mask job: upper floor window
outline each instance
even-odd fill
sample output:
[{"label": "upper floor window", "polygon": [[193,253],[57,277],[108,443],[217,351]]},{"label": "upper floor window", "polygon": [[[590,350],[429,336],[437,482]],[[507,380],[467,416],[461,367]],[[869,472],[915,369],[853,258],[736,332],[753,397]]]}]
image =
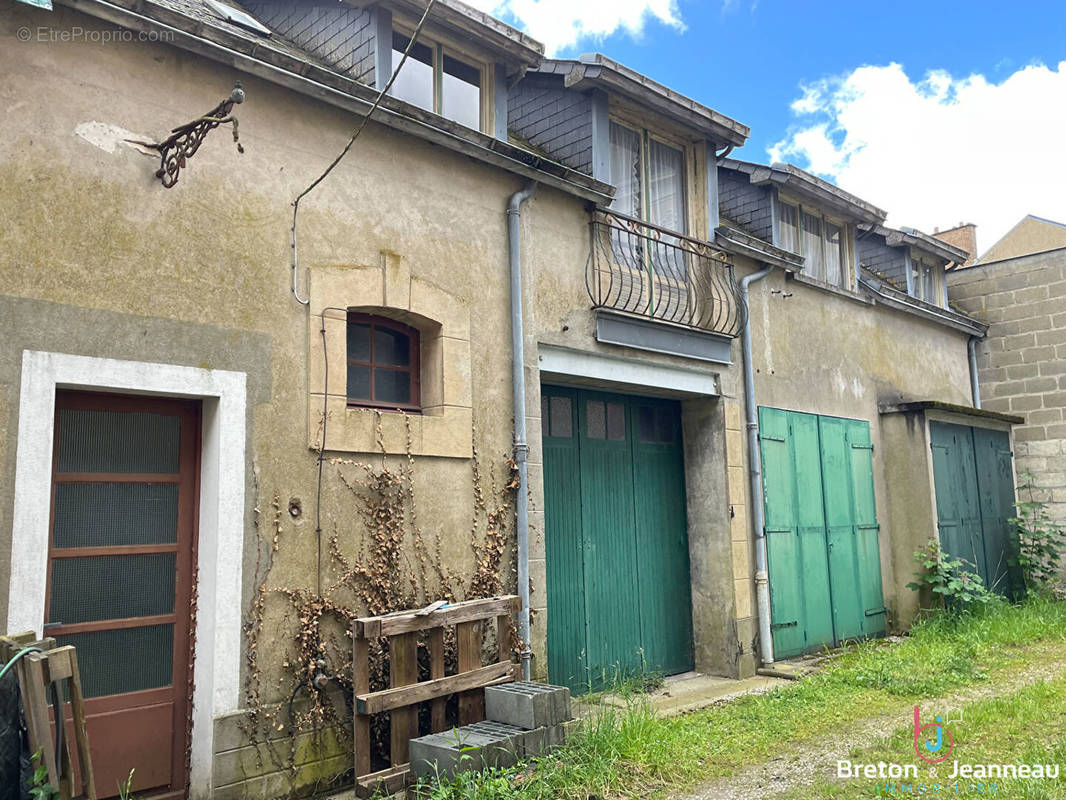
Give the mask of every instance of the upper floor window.
[{"label": "upper floor window", "polygon": [[[442,45],[420,37],[412,48],[406,63],[393,84],[391,95],[479,131],[482,127],[483,110],[482,105],[484,80],[482,68],[460,57]],[[392,68],[397,68],[410,42],[409,37],[394,31],[392,47]]]},{"label": "upper floor window", "polygon": [[347,317],[347,397],[349,405],[353,405],[412,410],[420,410],[419,333],[417,329],[390,319],[352,312]]},{"label": "upper floor window", "polygon": [[846,224],[826,217],[819,212],[783,201],[778,202],[778,247],[804,255],[804,274],[838,287],[847,287],[849,280],[848,262],[849,244]]},{"label": "upper floor window", "polygon": [[941,289],[939,278],[939,270],[936,264],[912,255],[911,260],[912,295],[921,300],[936,305],[942,305]]},{"label": "upper floor window", "polygon": [[609,127],[611,181],[616,187],[616,193],[611,206],[612,210],[679,233],[686,233],[685,175],[685,154],[683,149],[671,145],[651,135],[648,131],[634,129],[613,121]]}]

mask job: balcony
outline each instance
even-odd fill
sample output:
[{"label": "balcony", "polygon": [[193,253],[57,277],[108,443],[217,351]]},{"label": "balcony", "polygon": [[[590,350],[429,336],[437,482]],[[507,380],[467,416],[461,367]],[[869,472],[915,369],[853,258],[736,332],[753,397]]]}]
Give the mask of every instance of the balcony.
[{"label": "balcony", "polygon": [[709,244],[605,209],[596,209],[591,226],[591,250],[586,271],[586,284],[594,309],[613,311],[655,322],[670,323],[699,332],[734,338],[742,331],[747,315],[729,255]]}]

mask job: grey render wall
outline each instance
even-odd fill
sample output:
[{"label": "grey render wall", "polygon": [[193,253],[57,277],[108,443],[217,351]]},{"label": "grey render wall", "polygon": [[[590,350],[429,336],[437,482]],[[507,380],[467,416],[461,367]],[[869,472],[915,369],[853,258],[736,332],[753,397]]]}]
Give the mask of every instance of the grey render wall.
[{"label": "grey render wall", "polygon": [[772,197],[769,187],[752,185],[746,175],[718,167],[718,177],[719,207],[721,215],[738,224],[754,235],[769,241],[773,242]]},{"label": "grey render wall", "polygon": [[906,264],[906,249],[902,247],[891,247],[886,244],[883,238],[872,233],[866,237],[857,239],[857,248],[859,260],[861,265],[885,278],[903,291],[907,291]]},{"label": "grey render wall", "polygon": [[298,3],[284,0],[246,0],[241,4],[264,25],[308,52],[352,77],[371,86],[375,85],[375,59],[374,12],[367,8],[358,8],[332,0],[316,0]]},{"label": "grey render wall", "polygon": [[1027,422],[1014,430],[1017,475],[1032,473],[1035,499],[1049,503],[1049,510],[1059,520],[1066,523],[1066,248],[984,264],[948,273],[948,292],[951,302],[963,311],[990,324],[987,336],[977,344],[978,373],[983,405],[987,409],[1021,415]]},{"label": "grey render wall", "polygon": [[508,99],[508,129],[554,159],[572,168],[592,175],[593,143],[593,111],[591,98],[583,92],[565,89],[561,77],[533,75],[525,78],[509,90]]}]

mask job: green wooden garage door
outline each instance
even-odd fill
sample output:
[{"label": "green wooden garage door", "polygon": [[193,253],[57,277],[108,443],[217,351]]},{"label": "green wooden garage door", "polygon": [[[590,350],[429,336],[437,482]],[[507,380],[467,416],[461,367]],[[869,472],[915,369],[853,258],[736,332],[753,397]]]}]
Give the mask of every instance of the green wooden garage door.
[{"label": "green wooden garage door", "polygon": [[1014,514],[1014,481],[1009,436],[1006,432],[938,422],[929,422],[939,531],[942,550],[953,556],[970,562],[989,587],[1002,594],[1010,594],[1017,589],[1008,567],[1010,552],[1010,519]]},{"label": "green wooden garage door", "polygon": [[873,481],[872,448],[868,422],[766,408],[759,409],[774,652],[776,657],[785,658],[850,639],[884,634],[885,622]]},{"label": "green wooden garage door", "polygon": [[542,390],[548,617],[548,667],[550,681],[579,692],[621,676],[643,670],[674,674],[693,667],[689,565],[680,411],[678,402],[545,386]]}]

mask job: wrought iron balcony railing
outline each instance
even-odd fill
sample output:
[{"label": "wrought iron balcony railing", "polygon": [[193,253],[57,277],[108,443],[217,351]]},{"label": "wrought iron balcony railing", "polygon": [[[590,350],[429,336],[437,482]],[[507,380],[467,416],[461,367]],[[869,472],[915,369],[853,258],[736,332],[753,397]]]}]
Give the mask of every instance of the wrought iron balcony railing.
[{"label": "wrought iron balcony railing", "polygon": [[596,209],[591,226],[591,250],[586,271],[586,283],[594,308],[609,309],[725,335],[737,336],[743,328],[747,314],[729,255],[709,244],[608,210]]}]

